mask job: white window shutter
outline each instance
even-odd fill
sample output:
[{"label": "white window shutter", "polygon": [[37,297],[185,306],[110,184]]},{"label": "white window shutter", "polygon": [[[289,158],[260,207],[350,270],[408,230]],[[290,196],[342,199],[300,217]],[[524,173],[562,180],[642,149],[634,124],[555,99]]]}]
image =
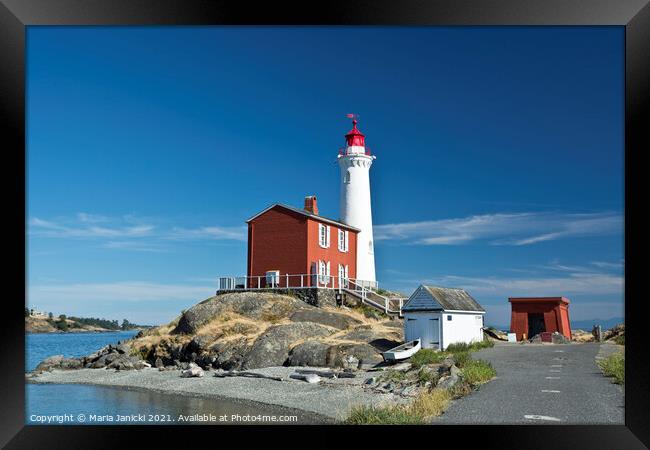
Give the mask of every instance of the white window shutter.
[{"label": "white window shutter", "polygon": [[344,233],[344,248],[346,252],[349,250],[349,233],[350,232],[346,231]]},{"label": "white window shutter", "polygon": [[330,226],[327,226],[326,229],[326,247],[330,248]]}]

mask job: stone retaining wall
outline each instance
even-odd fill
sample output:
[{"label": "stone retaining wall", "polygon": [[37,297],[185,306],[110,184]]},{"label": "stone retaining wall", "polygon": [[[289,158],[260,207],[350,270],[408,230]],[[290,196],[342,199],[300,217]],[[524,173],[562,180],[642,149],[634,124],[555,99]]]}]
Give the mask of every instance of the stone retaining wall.
[{"label": "stone retaining wall", "polygon": [[[319,307],[328,306],[336,306],[336,294],[339,290],[333,289],[314,288],[308,287],[306,288],[279,288],[257,289],[218,290],[216,293],[217,295],[229,293],[248,292],[267,292],[294,296],[307,303],[313,306]],[[356,306],[359,302],[357,298],[349,294],[344,292],[346,300],[346,305],[351,306]]]}]

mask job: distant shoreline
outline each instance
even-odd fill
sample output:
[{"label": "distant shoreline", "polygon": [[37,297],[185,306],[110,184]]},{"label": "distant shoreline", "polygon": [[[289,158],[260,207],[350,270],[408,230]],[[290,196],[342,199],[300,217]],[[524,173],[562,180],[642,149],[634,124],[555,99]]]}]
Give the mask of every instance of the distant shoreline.
[{"label": "distant shoreline", "polygon": [[117,333],[131,331],[141,331],[146,328],[133,328],[135,329],[124,330],[118,329],[120,330],[100,329],[93,330],[77,329],[71,329],[67,331],[58,330],[48,331],[32,331],[26,330],[25,333],[28,334],[76,334],[99,333]]}]

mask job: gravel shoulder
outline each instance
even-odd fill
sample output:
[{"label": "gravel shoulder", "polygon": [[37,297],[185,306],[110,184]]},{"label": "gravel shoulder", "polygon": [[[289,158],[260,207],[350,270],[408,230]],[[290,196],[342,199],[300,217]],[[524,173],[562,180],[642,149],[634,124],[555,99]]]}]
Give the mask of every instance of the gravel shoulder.
[{"label": "gravel shoulder", "polygon": [[324,379],[319,384],[311,384],[304,381],[290,379],[289,374],[296,372],[294,367],[272,367],[253,370],[253,372],[280,377],[282,381],[263,379],[238,377],[220,378],[213,376],[217,371],[208,371],[203,378],[182,378],[178,370],[162,371],[152,368],[148,368],[136,371],[118,371],[111,369],[86,369],[46,372],[28,379],[32,383],[81,384],[120,387],[128,389],[144,389],[160,393],[219,399],[226,398],[249,402],[256,402],[304,411],[320,415],[331,420],[342,420],[346,418],[351,408],[356,405],[382,405],[405,401],[402,397],[367,391],[364,387],[364,381],[372,375],[360,370],[356,378]]},{"label": "gravel shoulder", "polygon": [[604,376],[596,364],[596,357],[620,350],[611,344],[592,343],[559,345],[547,344],[512,344],[504,343],[475,353],[474,358],[490,361],[497,372],[497,377],[470,395],[454,402],[442,416],[434,420],[434,423],[453,424],[624,424],[624,389]]}]

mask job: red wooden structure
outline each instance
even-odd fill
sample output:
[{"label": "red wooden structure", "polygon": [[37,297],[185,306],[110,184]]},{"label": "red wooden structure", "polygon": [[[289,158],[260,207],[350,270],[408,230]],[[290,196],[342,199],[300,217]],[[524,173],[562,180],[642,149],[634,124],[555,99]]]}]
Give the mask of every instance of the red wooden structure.
[{"label": "red wooden structure", "polygon": [[571,332],[568,309],[569,305],[569,300],[564,297],[520,297],[514,298],[510,297],[509,300],[512,310],[510,331],[516,334],[518,340],[528,339],[538,334],[546,332],[552,333],[556,331],[571,340]]}]

